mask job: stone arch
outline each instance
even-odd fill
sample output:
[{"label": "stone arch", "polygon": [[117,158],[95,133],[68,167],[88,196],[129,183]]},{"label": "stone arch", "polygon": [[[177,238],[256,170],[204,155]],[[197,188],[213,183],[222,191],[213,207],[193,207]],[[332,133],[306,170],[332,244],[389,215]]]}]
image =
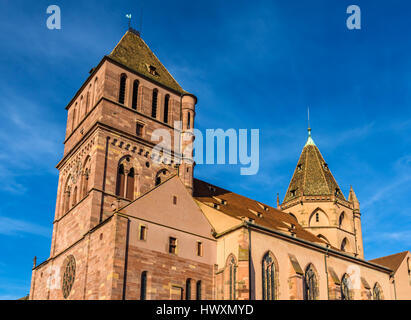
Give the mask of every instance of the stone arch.
[{"label": "stone arch", "polygon": [[304,300],[318,300],[319,298],[319,280],[320,280],[318,272],[313,263],[308,263],[304,270],[303,287],[303,296]]},{"label": "stone arch", "polygon": [[318,234],[317,237],[323,240],[329,244],[330,244],[330,242],[324,235],[320,234]]},{"label": "stone arch", "polygon": [[[266,251],[261,259],[262,277],[261,282],[262,280],[262,300],[277,300],[279,296],[279,265],[277,259],[271,251]],[[267,262],[267,256],[271,259],[272,266],[274,267],[274,272],[272,273],[273,279],[269,284],[270,280],[267,276],[270,272],[269,266],[264,263]]]},{"label": "stone arch", "polygon": [[64,185],[63,192],[63,199],[62,204],[63,202],[62,209],[62,215],[69,211],[70,209],[71,201],[70,196],[71,198],[71,175],[69,174]]},{"label": "stone arch", "polygon": [[125,73],[121,73],[120,75],[119,84],[118,99],[118,103],[123,104],[125,104],[127,100],[126,98],[127,96],[127,88],[128,78],[126,74]]},{"label": "stone arch", "polygon": [[92,85],[90,82],[86,96],[85,109],[85,114],[87,115],[89,111],[91,108],[90,103],[91,99]]},{"label": "stone arch", "polygon": [[155,186],[159,185],[160,184],[166,180],[171,176],[171,172],[165,167],[164,167],[157,171],[157,172],[154,179]]},{"label": "stone arch", "polygon": [[350,223],[347,215],[346,212],[342,211],[339,216],[338,221],[338,227],[344,230],[351,230],[352,227]]},{"label": "stone arch", "polygon": [[351,244],[350,243],[347,237],[345,237],[341,242],[340,249],[341,251],[346,252],[352,252]]},{"label": "stone arch", "polygon": [[91,166],[91,157],[88,155],[84,161],[83,164],[82,168],[83,168],[81,176],[80,191],[80,199],[83,199],[87,194],[90,186],[90,182]]},{"label": "stone arch", "polygon": [[93,100],[93,107],[97,102],[97,95],[98,91],[97,93],[98,87],[98,77],[96,77],[94,81],[93,99],[92,102]]},{"label": "stone arch", "polygon": [[121,157],[118,162],[117,167],[116,189],[115,192],[116,196],[129,199],[130,200],[134,200],[136,192],[136,184],[137,168],[135,159],[130,155],[128,154]]},{"label": "stone arch", "polygon": [[72,126],[71,131],[74,131],[75,127],[76,128],[77,112],[77,103],[76,103],[73,110],[72,119]]},{"label": "stone arch", "polygon": [[315,226],[329,226],[329,218],[325,211],[318,207],[311,213],[309,220],[309,225],[310,227]]},{"label": "stone arch", "polygon": [[80,122],[85,114],[85,110],[84,101],[83,95],[80,96],[79,111],[79,122]]}]

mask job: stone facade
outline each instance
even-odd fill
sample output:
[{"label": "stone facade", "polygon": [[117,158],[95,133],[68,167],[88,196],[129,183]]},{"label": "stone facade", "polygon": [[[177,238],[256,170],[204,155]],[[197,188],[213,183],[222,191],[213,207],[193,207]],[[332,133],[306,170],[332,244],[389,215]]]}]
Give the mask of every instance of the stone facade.
[{"label": "stone facade", "polygon": [[[50,258],[33,268],[29,299],[235,299],[242,300],[263,298],[301,300],[309,296],[315,299],[341,299],[344,292],[351,299],[372,299],[376,285],[384,299],[411,297],[409,262],[402,264],[393,282],[393,268],[365,261],[363,255],[359,202],[352,191],[347,201],[342,195],[301,195],[301,199],[290,198],[282,204],[282,211],[200,181],[193,178],[192,143],[197,98],[183,90],[162,65],[135,31],[129,30],[110,55],[104,57],[67,106],[67,123],[64,154],[58,165],[59,177]],[[153,135],[157,128],[169,133],[172,147],[162,149],[163,161],[157,162],[153,148],[158,142]],[[348,239],[343,251],[337,248],[344,238]],[[343,290],[347,276],[351,282],[347,292]],[[344,211],[344,219],[339,219]]]}]

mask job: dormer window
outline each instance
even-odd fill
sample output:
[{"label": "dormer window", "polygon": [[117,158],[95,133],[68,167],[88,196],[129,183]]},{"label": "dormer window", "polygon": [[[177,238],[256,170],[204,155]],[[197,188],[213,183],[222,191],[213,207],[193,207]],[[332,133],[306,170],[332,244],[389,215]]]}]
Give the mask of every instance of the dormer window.
[{"label": "dormer window", "polygon": [[302,171],[302,164],[298,164],[297,167],[297,171]]},{"label": "dormer window", "polygon": [[335,196],[339,196],[341,193],[340,189],[338,188],[336,188],[335,191]]},{"label": "dormer window", "polygon": [[294,189],[290,191],[291,196],[294,197],[295,197],[297,193],[296,194],[297,191],[298,190]]},{"label": "dormer window", "polygon": [[266,206],[258,202],[256,203],[265,211],[269,211],[269,208]]},{"label": "dormer window", "polygon": [[329,170],[328,164],[324,162],[323,164],[323,168],[326,170]]},{"label": "dormer window", "polygon": [[158,74],[157,70],[156,72],[156,67],[155,67],[151,65],[149,67],[148,65],[149,73],[152,75],[157,76]]}]

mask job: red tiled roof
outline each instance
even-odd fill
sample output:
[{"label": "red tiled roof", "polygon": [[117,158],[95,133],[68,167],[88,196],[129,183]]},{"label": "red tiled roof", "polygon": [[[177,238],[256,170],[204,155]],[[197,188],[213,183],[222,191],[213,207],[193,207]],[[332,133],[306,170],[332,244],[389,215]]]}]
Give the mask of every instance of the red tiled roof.
[{"label": "red tiled roof", "polygon": [[232,217],[240,218],[244,217],[253,219],[254,223],[268,228],[288,234],[292,233],[290,230],[293,224],[295,237],[308,241],[322,244],[326,244],[326,242],[303,228],[292,215],[246,197],[218,187],[198,179],[194,179],[193,197],[197,200],[205,204],[212,206],[217,205],[216,209],[225,214]]},{"label": "red tiled roof", "polygon": [[402,262],[405,258],[409,251],[403,251],[405,252],[398,253],[383,257],[371,260],[370,261],[370,262],[387,267],[395,272],[398,269]]}]

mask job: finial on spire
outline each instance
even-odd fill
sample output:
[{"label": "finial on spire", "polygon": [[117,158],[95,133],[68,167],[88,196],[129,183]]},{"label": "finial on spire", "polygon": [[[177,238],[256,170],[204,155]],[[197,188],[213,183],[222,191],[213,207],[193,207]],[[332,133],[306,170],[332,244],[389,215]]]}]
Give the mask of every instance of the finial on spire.
[{"label": "finial on spire", "polygon": [[311,136],[310,118],[309,111],[309,106],[307,109],[308,128],[308,138],[305,146],[310,145],[314,145],[315,147],[315,144]]}]

